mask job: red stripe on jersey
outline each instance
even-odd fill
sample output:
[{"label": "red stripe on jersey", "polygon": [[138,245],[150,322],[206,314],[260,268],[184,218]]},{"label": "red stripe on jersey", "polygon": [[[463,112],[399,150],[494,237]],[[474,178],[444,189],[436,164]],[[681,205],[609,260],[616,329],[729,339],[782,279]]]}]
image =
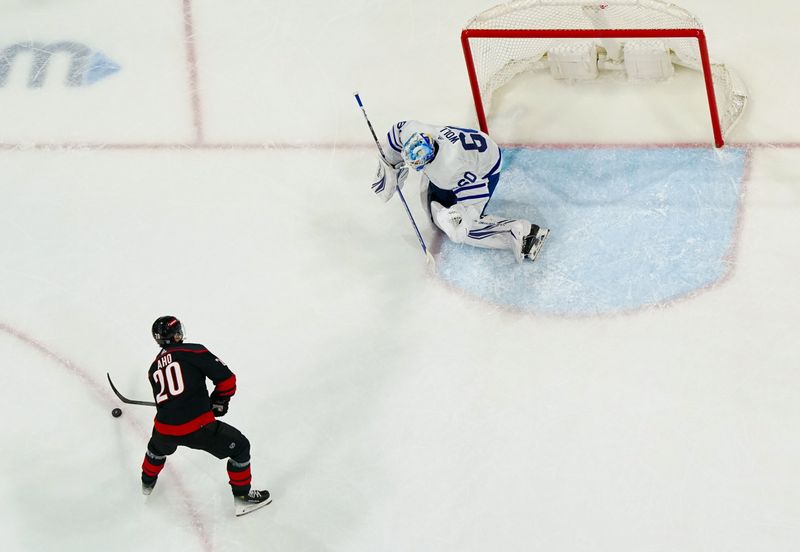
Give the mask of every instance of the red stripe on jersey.
[{"label": "red stripe on jersey", "polygon": [[[200,354],[210,352],[206,349],[190,349],[174,348],[170,348],[163,352],[167,354],[175,352],[184,352]],[[161,356],[161,353],[158,355]]]},{"label": "red stripe on jersey", "polygon": [[157,477],[164,466],[164,463],[157,465],[152,463],[146,455],[142,465],[142,471],[149,476],[153,477]]},{"label": "red stripe on jersey", "polygon": [[236,390],[236,377],[237,376],[233,375],[228,378],[216,384],[215,388],[214,393],[219,396],[231,396],[235,394]]},{"label": "red stripe on jersey", "polygon": [[154,428],[160,433],[165,435],[180,436],[187,435],[216,420],[216,418],[210,410],[191,420],[183,424],[176,425],[170,424],[166,424],[157,420],[154,421]]}]

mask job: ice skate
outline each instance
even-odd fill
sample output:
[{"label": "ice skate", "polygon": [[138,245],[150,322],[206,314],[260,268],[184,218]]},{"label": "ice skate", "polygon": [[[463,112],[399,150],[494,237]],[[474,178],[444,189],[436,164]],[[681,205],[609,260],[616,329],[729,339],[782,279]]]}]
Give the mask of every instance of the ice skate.
[{"label": "ice skate", "polygon": [[269,491],[265,490],[250,490],[247,495],[234,497],[235,513],[236,517],[241,516],[256,510],[271,503],[272,500]]},{"label": "ice skate", "polygon": [[550,232],[550,229],[542,228],[532,223],[530,233],[523,238],[522,250],[521,252],[523,257],[535,261],[537,256]]},{"label": "ice skate", "polygon": [[154,481],[147,483],[143,481],[142,484],[142,491],[143,495],[147,495],[146,496],[151,494],[156,483],[156,481]]},{"label": "ice skate", "polygon": [[518,264],[522,263],[525,257],[525,248],[526,242],[525,227],[523,221],[515,221],[511,228],[510,235],[513,242],[512,250]]}]

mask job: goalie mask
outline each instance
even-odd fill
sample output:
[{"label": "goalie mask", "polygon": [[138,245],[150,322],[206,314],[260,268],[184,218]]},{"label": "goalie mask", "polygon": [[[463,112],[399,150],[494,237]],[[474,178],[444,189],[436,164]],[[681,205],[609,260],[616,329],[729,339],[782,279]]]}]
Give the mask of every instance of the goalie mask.
[{"label": "goalie mask", "polygon": [[422,133],[414,133],[409,139],[404,142],[402,150],[402,156],[406,166],[418,171],[433,160],[435,156],[435,150],[433,142],[429,135]]},{"label": "goalie mask", "polygon": [[152,336],[161,347],[182,342],[185,334],[182,323],[175,316],[161,316],[152,324]]}]

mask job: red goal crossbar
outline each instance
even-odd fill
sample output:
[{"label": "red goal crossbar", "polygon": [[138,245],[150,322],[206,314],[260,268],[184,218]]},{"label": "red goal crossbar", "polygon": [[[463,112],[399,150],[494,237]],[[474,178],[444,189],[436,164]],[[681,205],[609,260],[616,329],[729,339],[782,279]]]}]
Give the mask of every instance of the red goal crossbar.
[{"label": "red goal crossbar", "polygon": [[463,29],[461,35],[461,40],[480,129],[488,134],[488,127],[475,65],[469,39],[488,38],[505,38],[512,39],[535,38],[581,39],[592,38],[697,38],[712,125],[715,147],[722,147],[724,143],[712,78],[711,67],[705,34],[702,29],[690,28],[688,29],[519,29]]}]

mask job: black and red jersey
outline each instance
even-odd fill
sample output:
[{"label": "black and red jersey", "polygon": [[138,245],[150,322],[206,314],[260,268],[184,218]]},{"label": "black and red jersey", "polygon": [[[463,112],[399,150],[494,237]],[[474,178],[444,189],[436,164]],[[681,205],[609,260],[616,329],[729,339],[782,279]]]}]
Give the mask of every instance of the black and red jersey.
[{"label": "black and red jersey", "polygon": [[236,392],[236,377],[222,361],[200,344],[179,343],[164,347],[152,363],[148,373],[148,378],[152,387],[157,409],[155,428],[158,432],[167,435],[186,435],[215,420],[210,407],[210,399],[206,382],[207,378],[214,382],[216,395],[231,397]]}]

